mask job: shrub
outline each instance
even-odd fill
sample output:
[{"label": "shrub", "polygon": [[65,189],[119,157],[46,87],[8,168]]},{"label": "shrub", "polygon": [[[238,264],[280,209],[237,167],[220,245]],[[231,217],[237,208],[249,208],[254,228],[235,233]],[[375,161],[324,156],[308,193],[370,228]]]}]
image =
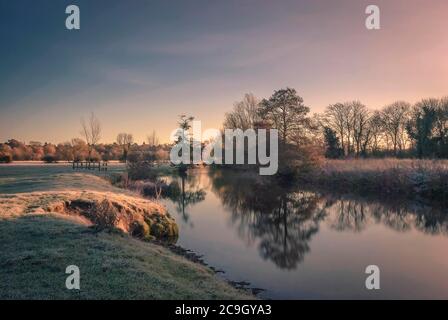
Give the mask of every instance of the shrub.
[{"label": "shrub", "polygon": [[98,162],[102,159],[101,158],[97,153],[92,153],[91,158],[90,156],[90,161],[93,162]]},{"label": "shrub", "polygon": [[152,169],[154,168],[152,155],[150,153],[138,152],[133,152],[128,155],[127,170],[129,179],[133,180],[137,180],[154,179],[156,175],[155,174]]},{"label": "shrub", "polygon": [[56,155],[52,155],[48,154],[46,155],[41,159],[46,163],[56,163],[58,159],[57,159]]},{"label": "shrub", "polygon": [[0,154],[0,163],[11,163],[13,159],[11,154]]},{"label": "shrub", "polygon": [[120,187],[124,187],[123,184],[123,180],[125,180],[124,174],[118,173],[111,173],[108,177],[109,180],[112,185]]}]

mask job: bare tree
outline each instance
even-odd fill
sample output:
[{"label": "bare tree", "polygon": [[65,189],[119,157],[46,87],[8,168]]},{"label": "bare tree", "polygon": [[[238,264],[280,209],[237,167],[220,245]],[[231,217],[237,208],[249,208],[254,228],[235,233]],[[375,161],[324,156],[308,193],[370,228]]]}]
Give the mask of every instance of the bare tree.
[{"label": "bare tree", "polygon": [[370,150],[374,153],[378,152],[379,151],[383,141],[384,130],[383,125],[383,121],[382,116],[380,111],[376,110],[375,110],[371,116],[370,119],[369,123],[370,139],[369,143],[370,147]]},{"label": "bare tree", "polygon": [[327,107],[322,121],[326,127],[330,128],[336,132],[339,138],[341,143],[341,147],[346,155],[346,140],[347,132],[346,125],[347,123],[346,118],[348,114],[347,105],[342,103],[336,103]]},{"label": "bare tree", "polygon": [[362,142],[367,124],[368,116],[368,112],[366,107],[358,101],[348,101],[350,102],[338,103],[328,106],[325,112],[323,122],[327,128],[328,127],[334,130],[337,134],[341,142],[341,146],[345,155],[349,155],[355,152],[357,156],[360,154]]},{"label": "bare tree", "polygon": [[150,147],[154,147],[159,145],[159,139],[157,135],[155,130],[153,130],[151,134],[147,136],[147,140],[148,144]]},{"label": "bare tree", "polygon": [[92,151],[94,147],[99,141],[101,137],[101,126],[100,122],[95,116],[93,112],[92,112],[87,122],[82,117],[81,121],[82,129],[81,133],[85,139],[87,144],[88,144],[89,156],[89,161],[91,161],[91,157]]},{"label": "bare tree", "polygon": [[408,121],[411,107],[409,103],[402,101],[397,101],[383,108],[382,112],[383,126],[388,138],[391,142],[393,147],[393,151],[394,155],[397,155],[397,150],[402,151],[406,146],[407,140],[408,140],[406,132],[406,125]]},{"label": "bare tree", "polygon": [[369,123],[370,113],[365,105],[358,101],[354,101],[349,104],[352,111],[352,123],[353,141],[355,149],[355,153],[357,157],[361,154],[362,147],[367,145],[370,138],[370,132]]},{"label": "bare tree", "polygon": [[224,128],[229,129],[238,129],[245,130],[249,129],[254,128],[255,124],[258,120],[258,113],[259,101],[252,93],[248,93],[244,95],[243,101],[235,102],[232,112],[226,113],[224,123]]},{"label": "bare tree", "polygon": [[117,144],[118,144],[122,147],[123,151],[123,159],[126,163],[127,160],[127,156],[131,145],[132,145],[133,141],[133,136],[132,134],[124,133],[119,133],[117,136]]}]

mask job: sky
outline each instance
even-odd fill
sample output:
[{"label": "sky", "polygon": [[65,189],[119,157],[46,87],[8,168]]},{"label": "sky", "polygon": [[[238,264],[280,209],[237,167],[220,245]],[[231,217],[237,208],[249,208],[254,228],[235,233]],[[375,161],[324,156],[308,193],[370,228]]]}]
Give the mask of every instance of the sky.
[{"label": "sky", "polygon": [[[22,141],[63,142],[80,136],[80,119],[94,112],[102,124],[102,142],[113,142],[119,132],[133,133],[136,142],[142,143],[154,129],[162,142],[167,142],[180,114],[192,115],[202,122],[202,128],[220,128],[225,113],[249,91],[260,98],[267,98],[276,90],[287,87],[294,87],[312,112],[322,112],[328,104],[357,99],[375,110],[396,100],[406,100],[412,103],[426,97],[440,97],[448,95],[448,0],[253,0],[181,0],[175,1],[125,0],[0,0],[0,141],[15,138]],[[365,7],[370,4],[376,4],[381,10],[381,30],[367,30],[365,26]],[[65,25],[65,8],[72,3],[80,6],[81,30],[66,30]]]}]

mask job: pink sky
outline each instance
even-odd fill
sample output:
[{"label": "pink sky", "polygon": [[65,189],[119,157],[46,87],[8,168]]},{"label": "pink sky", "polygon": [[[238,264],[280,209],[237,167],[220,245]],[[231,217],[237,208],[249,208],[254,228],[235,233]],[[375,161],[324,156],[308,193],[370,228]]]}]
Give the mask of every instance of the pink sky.
[{"label": "pink sky", "polygon": [[[179,12],[185,16],[185,26],[169,35],[150,35],[152,28],[145,31],[145,23],[123,36],[115,29],[109,40],[96,39],[95,29],[79,39],[79,54],[69,62],[67,71],[58,78],[49,77],[42,81],[33,77],[47,71],[38,68],[54,53],[57,58],[60,49],[62,57],[71,49],[64,39],[55,40],[40,58],[31,57],[1,82],[10,86],[7,101],[0,100],[0,140],[15,138],[26,141],[32,140],[61,142],[79,135],[79,119],[94,111],[103,123],[103,142],[113,142],[118,132],[130,132],[139,143],[153,130],[157,131],[161,141],[167,141],[176,124],[176,117],[182,113],[190,114],[202,121],[203,128],[220,127],[225,113],[248,91],[261,98],[267,97],[275,90],[287,86],[295,88],[313,112],[320,112],[330,103],[358,99],[374,110],[396,100],[406,100],[412,103],[426,97],[439,97],[448,95],[448,18],[448,0],[424,1],[420,0],[340,1],[312,1],[286,2],[261,1],[259,6],[228,7],[221,3],[222,8],[205,7],[200,16],[188,11]],[[368,31],[364,26],[364,9],[369,4],[377,4],[381,10],[381,31]],[[27,78],[30,90],[23,89],[20,85]],[[98,56],[89,55],[96,50],[101,50]],[[165,27],[164,21],[159,21],[159,28]],[[102,41],[96,49],[96,41]]]}]

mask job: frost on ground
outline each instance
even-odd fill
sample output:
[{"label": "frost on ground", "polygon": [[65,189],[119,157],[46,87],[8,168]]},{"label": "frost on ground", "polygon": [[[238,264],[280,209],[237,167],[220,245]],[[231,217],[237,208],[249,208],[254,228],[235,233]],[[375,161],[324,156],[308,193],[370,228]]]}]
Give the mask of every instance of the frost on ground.
[{"label": "frost on ground", "polygon": [[18,217],[29,214],[42,214],[55,213],[69,216],[88,225],[93,225],[99,228],[117,228],[136,237],[146,239],[175,240],[178,234],[178,229],[175,221],[166,211],[163,206],[155,202],[134,196],[112,192],[96,191],[75,191],[51,191],[4,195],[0,195],[0,218],[7,218]]},{"label": "frost on ground", "polygon": [[[113,187],[105,180],[92,175],[77,173],[69,173],[46,175],[39,172],[41,176],[24,173],[23,177],[13,178],[17,183],[10,189],[20,193],[0,194],[0,299],[252,299],[252,295],[232,287],[214,274],[212,270],[173,253],[166,248],[149,241],[139,241],[153,239],[169,241],[175,241],[178,232],[176,223],[163,206],[155,202],[140,197],[127,191]],[[81,271],[81,290],[66,290],[65,283],[67,275],[65,271],[68,265],[77,265]],[[33,191],[29,191],[31,180],[34,184]]]}]

